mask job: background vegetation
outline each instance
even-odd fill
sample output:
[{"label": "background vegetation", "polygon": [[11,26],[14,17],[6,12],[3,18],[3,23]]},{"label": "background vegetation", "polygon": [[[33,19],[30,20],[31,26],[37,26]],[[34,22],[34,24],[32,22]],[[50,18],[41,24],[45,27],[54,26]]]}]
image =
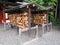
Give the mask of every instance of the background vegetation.
[{"label": "background vegetation", "polygon": [[59,24],[60,22],[56,22],[57,9],[57,7],[58,1],[56,0],[24,0],[25,2],[29,2],[30,3],[34,2],[38,4],[43,8],[47,6],[53,6],[55,10],[56,11],[49,12],[50,21],[55,25]]}]

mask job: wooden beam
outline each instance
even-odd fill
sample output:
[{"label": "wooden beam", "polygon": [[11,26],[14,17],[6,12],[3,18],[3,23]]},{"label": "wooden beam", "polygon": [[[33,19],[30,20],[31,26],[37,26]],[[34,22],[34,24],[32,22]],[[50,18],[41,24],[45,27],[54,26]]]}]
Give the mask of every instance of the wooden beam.
[{"label": "wooden beam", "polygon": [[18,2],[16,1],[23,2],[23,0],[9,0],[7,1],[14,2]]},{"label": "wooden beam", "polygon": [[25,0],[18,0],[16,1],[22,2]]}]

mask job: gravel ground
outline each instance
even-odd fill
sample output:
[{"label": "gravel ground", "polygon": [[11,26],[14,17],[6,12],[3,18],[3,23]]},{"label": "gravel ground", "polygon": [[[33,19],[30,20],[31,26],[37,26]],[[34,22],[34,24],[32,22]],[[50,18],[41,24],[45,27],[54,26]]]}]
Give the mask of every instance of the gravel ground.
[{"label": "gravel ground", "polygon": [[[32,42],[31,45],[60,45],[60,27],[54,27],[52,31],[50,32],[48,32],[45,34],[40,38],[39,39],[39,40]],[[29,43],[28,45],[30,45]]]},{"label": "gravel ground", "polygon": [[[60,29],[56,27],[57,28],[54,27],[52,31],[46,33],[41,37],[39,37],[39,39],[33,42],[28,44],[29,45],[60,45]],[[12,29],[3,30],[3,25],[0,25],[0,45],[19,45],[20,44],[19,40],[19,36],[18,36],[16,28]],[[23,39],[24,40],[28,40],[28,37],[30,40],[30,35],[29,35],[27,31],[27,33],[25,32],[22,34],[23,36],[22,35]],[[27,38],[26,39],[26,37],[27,37]],[[24,42],[24,41],[23,41],[23,42]]]}]

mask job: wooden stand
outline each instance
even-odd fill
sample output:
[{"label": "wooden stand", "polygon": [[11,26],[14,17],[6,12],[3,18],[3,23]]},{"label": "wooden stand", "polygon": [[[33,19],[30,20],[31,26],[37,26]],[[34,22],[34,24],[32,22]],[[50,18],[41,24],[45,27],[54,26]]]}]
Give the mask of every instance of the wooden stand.
[{"label": "wooden stand", "polygon": [[45,32],[48,32],[49,31],[49,27],[50,25],[50,32],[52,29],[52,23],[51,22],[47,24],[42,24],[42,33],[43,35],[45,31],[45,27],[47,27],[47,31]]},{"label": "wooden stand", "polygon": [[31,30],[36,29],[36,33],[35,38],[31,40],[24,43],[22,43],[22,38],[21,37],[22,33],[29,30],[29,28],[22,30],[24,29],[19,28],[19,34],[21,45],[25,45],[30,43],[36,40],[38,40],[38,25],[34,26],[36,27],[31,27]]}]

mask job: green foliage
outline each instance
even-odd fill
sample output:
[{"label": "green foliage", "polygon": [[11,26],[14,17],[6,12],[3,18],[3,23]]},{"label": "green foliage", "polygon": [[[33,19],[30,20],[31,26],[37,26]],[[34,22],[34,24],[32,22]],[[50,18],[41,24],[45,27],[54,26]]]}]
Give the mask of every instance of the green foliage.
[{"label": "green foliage", "polygon": [[43,5],[44,3],[44,1],[42,0],[23,0],[26,2],[32,3],[36,3],[40,5]]},{"label": "green foliage", "polygon": [[42,5],[47,6],[56,6],[57,2],[57,0],[23,0],[26,2],[33,3],[31,2],[36,2],[38,4],[44,6]]},{"label": "green foliage", "polygon": [[56,20],[54,16],[54,12],[49,12],[50,21],[54,24]]},{"label": "green foliage", "polygon": [[[55,9],[57,6],[57,0],[25,0],[25,1],[30,3],[34,2],[40,5],[40,7],[44,8],[43,9],[47,6],[53,6]],[[53,12],[49,12],[50,21],[54,24],[55,24],[56,20],[54,16],[54,13],[56,12],[51,11]]]},{"label": "green foliage", "polygon": [[56,6],[57,4],[57,0],[44,0],[44,5],[49,6]]}]

